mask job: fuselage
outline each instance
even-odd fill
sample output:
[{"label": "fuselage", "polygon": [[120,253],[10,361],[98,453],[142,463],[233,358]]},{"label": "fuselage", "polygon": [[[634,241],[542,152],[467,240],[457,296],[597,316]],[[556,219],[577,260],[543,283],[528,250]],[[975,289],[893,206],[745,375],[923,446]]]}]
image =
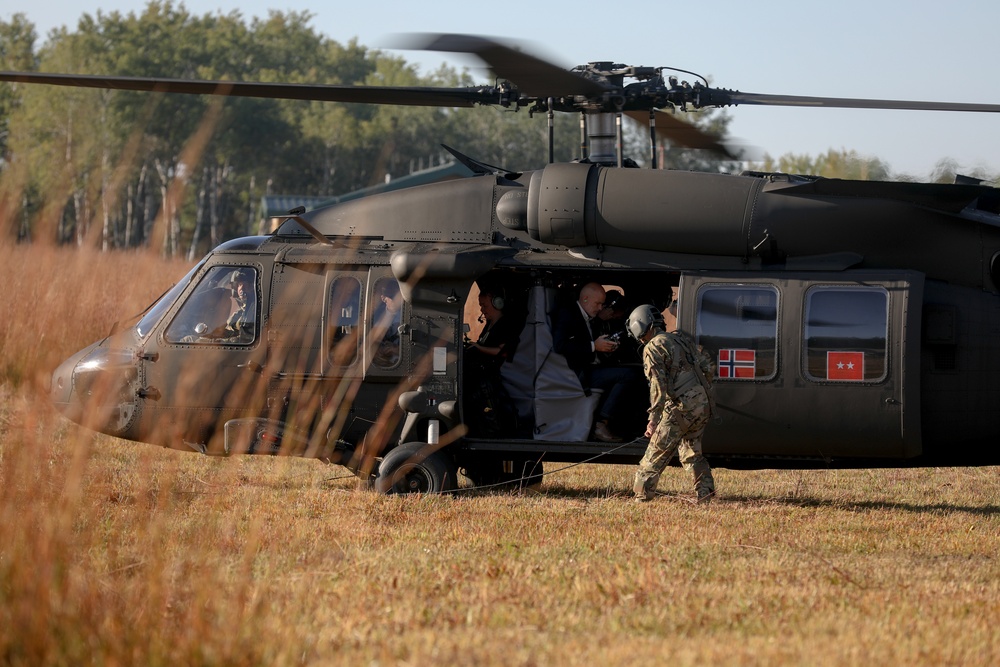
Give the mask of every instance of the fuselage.
[{"label": "fuselage", "polygon": [[[536,416],[556,403],[538,381],[552,356],[545,351],[549,309],[575,285],[594,280],[622,288],[630,303],[657,303],[677,291],[682,299],[678,322],[721,363],[715,384],[719,411],[706,436],[706,451],[715,462],[738,467],[841,465],[954,465],[999,463],[1000,391],[1000,227],[995,190],[981,187],[815,180],[774,174],[741,176],[608,168],[587,164],[556,164],[528,174],[486,175],[392,192],[313,211],[286,221],[272,236],[237,239],[215,249],[138,321],[68,359],[53,375],[52,399],[71,420],[119,437],[205,453],[260,452],[318,456],[361,469],[400,441],[422,440],[430,423],[453,435],[456,459],[544,455],[553,460],[584,460],[596,450],[589,440],[548,439]],[[526,323],[516,361],[509,369],[513,399],[535,430],[499,439],[463,432],[463,340],[476,279],[502,280]],[[637,461],[642,443],[620,448],[608,461]],[[397,285],[403,298],[398,312],[384,298],[387,285]],[[252,281],[244,298],[233,292],[237,274]],[[839,360],[862,365],[856,374],[835,371]],[[225,328],[232,318],[243,319],[242,329]]]}]

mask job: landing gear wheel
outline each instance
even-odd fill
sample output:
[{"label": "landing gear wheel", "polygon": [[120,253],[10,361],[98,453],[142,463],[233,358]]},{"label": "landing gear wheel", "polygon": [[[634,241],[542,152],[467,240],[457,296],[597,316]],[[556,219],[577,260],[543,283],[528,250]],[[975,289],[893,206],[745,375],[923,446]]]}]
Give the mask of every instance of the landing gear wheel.
[{"label": "landing gear wheel", "polygon": [[375,482],[375,491],[386,495],[413,493],[447,493],[456,489],[457,469],[452,459],[441,451],[429,451],[431,446],[425,443],[414,442],[402,445],[389,452],[381,462]]}]

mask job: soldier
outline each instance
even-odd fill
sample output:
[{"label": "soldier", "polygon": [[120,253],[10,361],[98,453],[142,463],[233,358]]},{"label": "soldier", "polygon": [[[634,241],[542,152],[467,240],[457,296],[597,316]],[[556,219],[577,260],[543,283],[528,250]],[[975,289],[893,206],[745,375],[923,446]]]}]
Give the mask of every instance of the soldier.
[{"label": "soldier", "polygon": [[637,503],[652,500],[661,474],[676,451],[684,468],[693,473],[698,502],[707,503],[715,493],[715,484],[710,467],[702,453],[702,437],[714,406],[711,394],[711,379],[714,373],[710,356],[698,348],[688,336],[681,332],[666,333],[663,317],[655,307],[645,304],[634,309],[627,320],[628,332],[642,347],[643,367],[650,389],[649,419],[645,435],[651,440],[635,474],[633,488]]}]

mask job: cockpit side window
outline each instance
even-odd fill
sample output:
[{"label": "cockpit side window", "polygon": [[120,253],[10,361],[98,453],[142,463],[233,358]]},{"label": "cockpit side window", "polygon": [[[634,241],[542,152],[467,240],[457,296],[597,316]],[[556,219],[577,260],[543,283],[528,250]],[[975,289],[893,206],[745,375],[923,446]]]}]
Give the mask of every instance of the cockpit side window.
[{"label": "cockpit side window", "polygon": [[249,267],[217,266],[211,268],[204,276],[165,331],[164,337],[166,342],[175,344],[216,345],[249,345],[255,342],[257,335],[259,293],[256,269]]}]

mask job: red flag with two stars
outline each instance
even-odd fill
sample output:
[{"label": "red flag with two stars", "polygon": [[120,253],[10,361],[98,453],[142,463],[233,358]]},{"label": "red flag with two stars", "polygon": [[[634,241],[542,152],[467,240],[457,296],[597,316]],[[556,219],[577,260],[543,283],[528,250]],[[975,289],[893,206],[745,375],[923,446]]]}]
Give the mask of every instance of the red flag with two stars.
[{"label": "red flag with two stars", "polygon": [[843,381],[864,381],[864,353],[853,351],[828,351],[827,356],[827,379]]}]

